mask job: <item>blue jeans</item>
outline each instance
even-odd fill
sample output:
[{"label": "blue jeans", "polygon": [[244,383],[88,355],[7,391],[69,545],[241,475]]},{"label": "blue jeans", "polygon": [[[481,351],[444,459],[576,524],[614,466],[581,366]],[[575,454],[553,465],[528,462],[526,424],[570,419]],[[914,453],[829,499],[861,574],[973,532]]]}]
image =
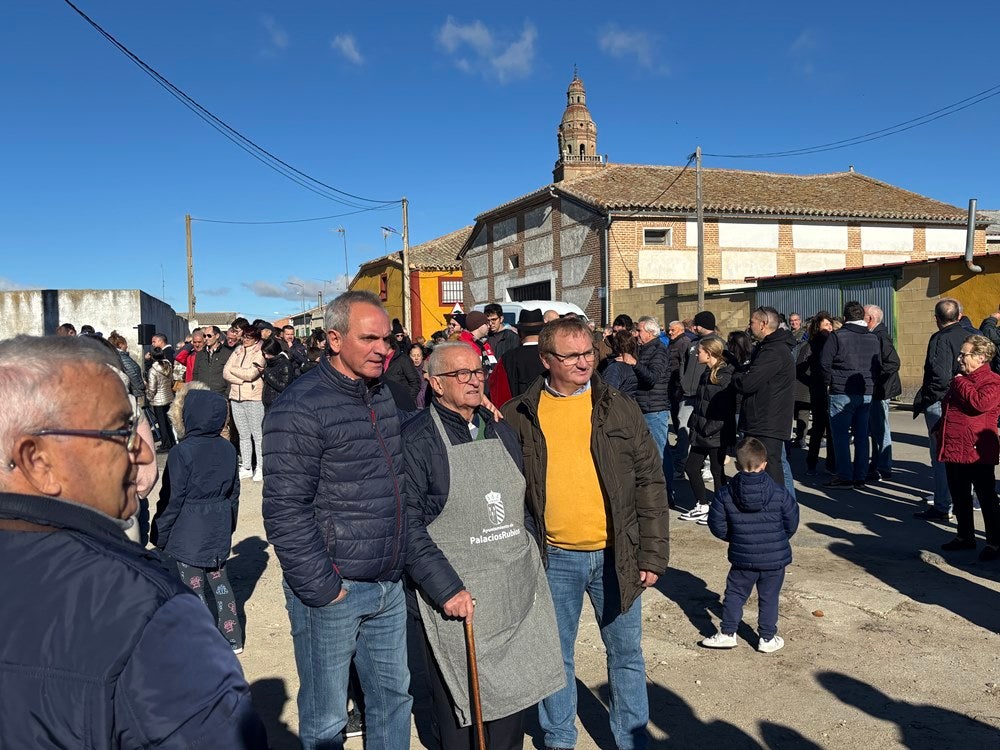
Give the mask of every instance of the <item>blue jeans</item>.
[{"label": "blue jeans", "polygon": [[660,455],[669,497],[673,499],[673,481],[674,470],[671,451],[668,441],[670,422],[670,413],[668,409],[663,411],[653,412],[642,414],[645,420],[656,445]]},{"label": "blue jeans", "polygon": [[343,584],[348,593],[341,601],[321,607],[310,607],[302,603],[283,581],[287,608],[290,619],[296,665],[300,681],[298,700],[300,741],[304,750],[340,750],[343,746],[343,731],[347,721],[347,695],[350,663],[354,659],[365,698],[366,747],[380,750],[409,749],[411,697],[408,692],[409,676],[405,643],[406,623],[405,597],[401,582],[365,582],[344,580]]},{"label": "blue jeans", "polygon": [[590,598],[607,653],[610,696],[610,726],[617,747],[626,750],[645,748],[648,741],[647,726],[649,716],[645,669],[641,646],[642,625],[641,598],[637,598],[626,613],[621,612],[620,593],[612,549],[589,552],[564,550],[548,545],[547,577],[554,603],[566,678],[566,687],[539,703],[539,722],[544,734],[544,745],[549,748],[572,748],[576,746],[577,732],[575,727],[577,692],[575,677],[574,652],[584,594]]},{"label": "blue jeans", "polygon": [[870,412],[869,427],[872,453],[869,464],[868,473],[872,474],[877,471],[885,475],[892,472],[892,439],[889,421],[889,400],[874,401]]},{"label": "blue jeans", "polygon": [[[848,394],[829,394],[829,407],[831,431],[835,446],[838,476],[844,481],[863,482],[866,476],[869,460],[868,426],[872,399],[871,395]],[[853,432],[854,456],[853,463],[849,460]]]},{"label": "blue jeans", "polygon": [[731,636],[735,633],[742,618],[743,608],[756,584],[758,594],[758,633],[761,639],[770,640],[777,632],[779,596],[785,573],[785,569],[762,571],[739,570],[732,567],[727,577],[723,606],[723,612],[720,627],[721,632]]},{"label": "blue jeans", "polygon": [[794,480],[788,459],[787,452],[787,446],[784,440],[782,443],[782,447],[781,462],[783,470],[785,487],[793,499],[797,499],[794,486]]},{"label": "blue jeans", "polygon": [[934,497],[933,504],[935,509],[943,513],[950,513],[952,508],[952,500],[947,480],[945,465],[938,460],[939,445],[932,431],[942,416],[942,407],[941,402],[936,402],[926,408],[924,413],[925,423],[928,431],[930,458],[934,484]]}]

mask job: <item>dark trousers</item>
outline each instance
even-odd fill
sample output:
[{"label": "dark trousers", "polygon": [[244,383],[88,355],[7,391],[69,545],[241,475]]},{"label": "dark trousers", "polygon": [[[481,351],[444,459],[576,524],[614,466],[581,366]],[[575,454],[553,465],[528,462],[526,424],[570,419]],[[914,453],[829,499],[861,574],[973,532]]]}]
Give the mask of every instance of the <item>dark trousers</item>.
[{"label": "dark trousers", "polygon": [[824,438],[827,442],[825,463],[827,471],[836,472],[836,458],[834,444],[830,427],[828,401],[824,393],[823,396],[813,395],[812,400],[812,426],[810,432],[806,462],[808,469],[815,470],[818,463],[821,444]]},{"label": "dark trousers", "polygon": [[726,453],[726,447],[711,448],[691,446],[685,465],[685,472],[692,489],[696,502],[702,505],[706,504],[706,488],[702,473],[702,469],[706,456],[708,456],[716,494],[726,483],[724,472],[724,464]]},{"label": "dark trousers", "polygon": [[762,443],[765,448],[767,455],[767,460],[766,473],[780,486],[785,486],[785,481],[782,460],[784,441],[778,438],[760,436],[748,434],[747,437],[753,437]]},{"label": "dark trousers", "polygon": [[957,524],[957,536],[967,541],[975,541],[974,511],[971,492],[973,488],[980,503],[985,529],[986,543],[991,546],[1000,547],[1000,507],[996,490],[995,466],[987,464],[967,464],[945,463],[947,480]]},{"label": "dark trousers", "polygon": [[734,635],[742,618],[743,607],[756,584],[758,599],[758,632],[761,639],[770,640],[777,632],[778,607],[780,590],[785,576],[785,569],[762,571],[740,570],[733,567],[728,574],[723,602],[723,612],[720,628],[723,634]]},{"label": "dark trousers", "polygon": [[[475,726],[459,727],[452,706],[450,694],[431,651],[430,645],[424,636],[423,641],[432,701],[432,717],[435,731],[441,750],[475,750]],[[524,715],[526,711],[522,710],[503,718],[484,722],[485,744],[491,750],[521,750],[524,742]]]},{"label": "dark trousers", "polygon": [[171,423],[168,414],[169,404],[161,406],[152,406],[159,429],[160,439],[160,447],[164,449],[172,448],[176,443],[174,437]]}]

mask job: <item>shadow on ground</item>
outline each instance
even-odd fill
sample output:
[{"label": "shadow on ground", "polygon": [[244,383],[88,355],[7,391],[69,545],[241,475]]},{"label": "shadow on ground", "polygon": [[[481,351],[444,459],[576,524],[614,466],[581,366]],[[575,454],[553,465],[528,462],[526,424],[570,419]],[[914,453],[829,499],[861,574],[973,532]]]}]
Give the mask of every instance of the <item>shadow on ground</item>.
[{"label": "shadow on ground", "polygon": [[276,678],[259,679],[250,686],[252,701],[267,730],[269,745],[272,750],[297,750],[301,747],[298,738],[280,718],[289,697],[284,679]]},{"label": "shadow on ground", "polygon": [[245,538],[232,549],[233,554],[226,564],[226,568],[243,622],[246,628],[245,604],[251,598],[258,582],[266,569],[269,558],[267,542],[256,536]]}]

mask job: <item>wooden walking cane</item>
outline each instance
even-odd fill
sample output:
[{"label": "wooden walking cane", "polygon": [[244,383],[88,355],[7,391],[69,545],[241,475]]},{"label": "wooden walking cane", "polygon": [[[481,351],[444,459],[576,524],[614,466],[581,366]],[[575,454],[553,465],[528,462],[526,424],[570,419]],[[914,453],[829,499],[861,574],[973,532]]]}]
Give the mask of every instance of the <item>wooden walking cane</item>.
[{"label": "wooden walking cane", "polygon": [[476,730],[478,750],[486,750],[481,703],[475,641],[472,622],[466,620],[464,624],[470,672],[471,698],[471,707],[474,715]]}]

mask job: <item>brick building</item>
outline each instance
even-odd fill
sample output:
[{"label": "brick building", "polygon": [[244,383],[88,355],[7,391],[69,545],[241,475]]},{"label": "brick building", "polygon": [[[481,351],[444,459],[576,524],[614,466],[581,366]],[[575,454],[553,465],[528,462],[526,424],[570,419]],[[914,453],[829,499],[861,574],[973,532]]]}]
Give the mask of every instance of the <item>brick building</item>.
[{"label": "brick building", "polygon": [[[589,113],[583,82],[575,75],[567,92],[567,106],[557,133],[558,155],[552,183],[480,214],[462,250],[466,308],[478,302],[559,299],[579,305],[592,319],[607,322],[618,312],[615,291],[697,280],[696,177],[693,167],[612,164],[597,154],[597,129]],[[963,210],[854,172],[801,175],[722,169],[702,169],[706,287],[710,290],[745,283],[748,278],[843,269],[957,256],[964,252],[966,215]],[[975,237],[975,252],[985,251],[987,221],[979,220]]]}]

